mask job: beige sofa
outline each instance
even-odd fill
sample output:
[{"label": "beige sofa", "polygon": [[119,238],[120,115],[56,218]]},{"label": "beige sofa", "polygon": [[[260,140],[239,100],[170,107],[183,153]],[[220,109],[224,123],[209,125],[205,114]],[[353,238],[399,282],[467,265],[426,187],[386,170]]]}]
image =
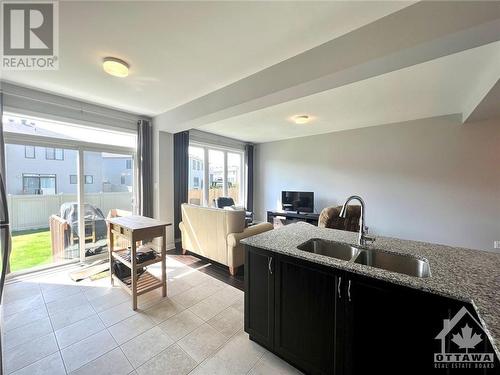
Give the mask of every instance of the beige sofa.
[{"label": "beige sofa", "polygon": [[244,246],[238,242],[242,239],[273,229],[272,223],[261,223],[245,228],[245,210],[231,210],[202,207],[196,205],[182,204],[181,208],[182,214],[182,221],[179,225],[181,232],[183,253],[189,251],[228,266],[231,276],[235,274],[238,267],[244,264]]}]

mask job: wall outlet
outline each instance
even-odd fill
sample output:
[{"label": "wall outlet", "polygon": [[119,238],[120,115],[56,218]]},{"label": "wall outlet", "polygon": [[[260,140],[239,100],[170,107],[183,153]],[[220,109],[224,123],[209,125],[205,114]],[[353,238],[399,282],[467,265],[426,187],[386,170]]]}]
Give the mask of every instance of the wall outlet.
[{"label": "wall outlet", "polygon": [[494,243],[494,248],[496,249],[500,249],[500,240],[495,240]]}]

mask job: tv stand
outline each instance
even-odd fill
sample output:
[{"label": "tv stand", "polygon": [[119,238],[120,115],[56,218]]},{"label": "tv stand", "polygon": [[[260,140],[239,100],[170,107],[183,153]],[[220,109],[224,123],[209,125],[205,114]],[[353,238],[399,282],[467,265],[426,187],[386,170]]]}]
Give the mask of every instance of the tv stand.
[{"label": "tv stand", "polygon": [[284,225],[299,221],[304,221],[316,226],[318,225],[319,214],[315,213],[303,213],[295,211],[267,211],[267,221],[275,226],[277,226],[274,220],[280,218],[283,222]]}]

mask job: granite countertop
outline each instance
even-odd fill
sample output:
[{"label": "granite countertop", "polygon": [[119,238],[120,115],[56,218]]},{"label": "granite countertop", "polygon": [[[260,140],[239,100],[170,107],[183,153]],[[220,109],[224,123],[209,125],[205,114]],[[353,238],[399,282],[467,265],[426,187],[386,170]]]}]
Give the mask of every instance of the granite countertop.
[{"label": "granite countertop", "polygon": [[376,237],[376,242],[362,247],[368,249],[377,249],[395,253],[409,255],[428,260],[431,271],[431,277],[425,278],[418,278],[320,255],[299,250],[297,246],[312,238],[319,238],[341,242],[357,246],[357,233],[321,228],[312,225],[304,222],[299,222],[241,240],[242,243],[314,262],[336,268],[368,276],[421,290],[471,303],[476,310],[499,358],[500,357],[500,254],[484,251],[459,248],[435,244],[384,237]]}]

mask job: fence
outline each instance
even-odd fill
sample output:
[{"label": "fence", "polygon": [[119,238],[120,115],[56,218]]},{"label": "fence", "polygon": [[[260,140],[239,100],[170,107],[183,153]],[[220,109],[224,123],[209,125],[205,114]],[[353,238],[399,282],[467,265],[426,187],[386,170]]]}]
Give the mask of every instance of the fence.
[{"label": "fence", "polygon": [[[54,214],[59,214],[61,204],[68,202],[76,202],[77,198],[76,194],[57,194],[55,195],[8,195],[8,203],[11,228],[14,231],[43,228],[49,228],[49,217]],[[130,192],[106,192],[104,193],[86,193],[84,199],[85,203],[89,203],[101,209],[105,217],[111,209],[116,208],[131,211],[133,194]]]},{"label": "fence", "polygon": [[[203,201],[203,190],[192,189],[188,191],[188,203],[200,205]],[[223,187],[218,187],[216,188],[209,188],[208,206],[212,206],[214,199],[223,196]],[[238,186],[228,187],[228,197],[232,197],[237,205],[240,200],[240,191]]]}]

